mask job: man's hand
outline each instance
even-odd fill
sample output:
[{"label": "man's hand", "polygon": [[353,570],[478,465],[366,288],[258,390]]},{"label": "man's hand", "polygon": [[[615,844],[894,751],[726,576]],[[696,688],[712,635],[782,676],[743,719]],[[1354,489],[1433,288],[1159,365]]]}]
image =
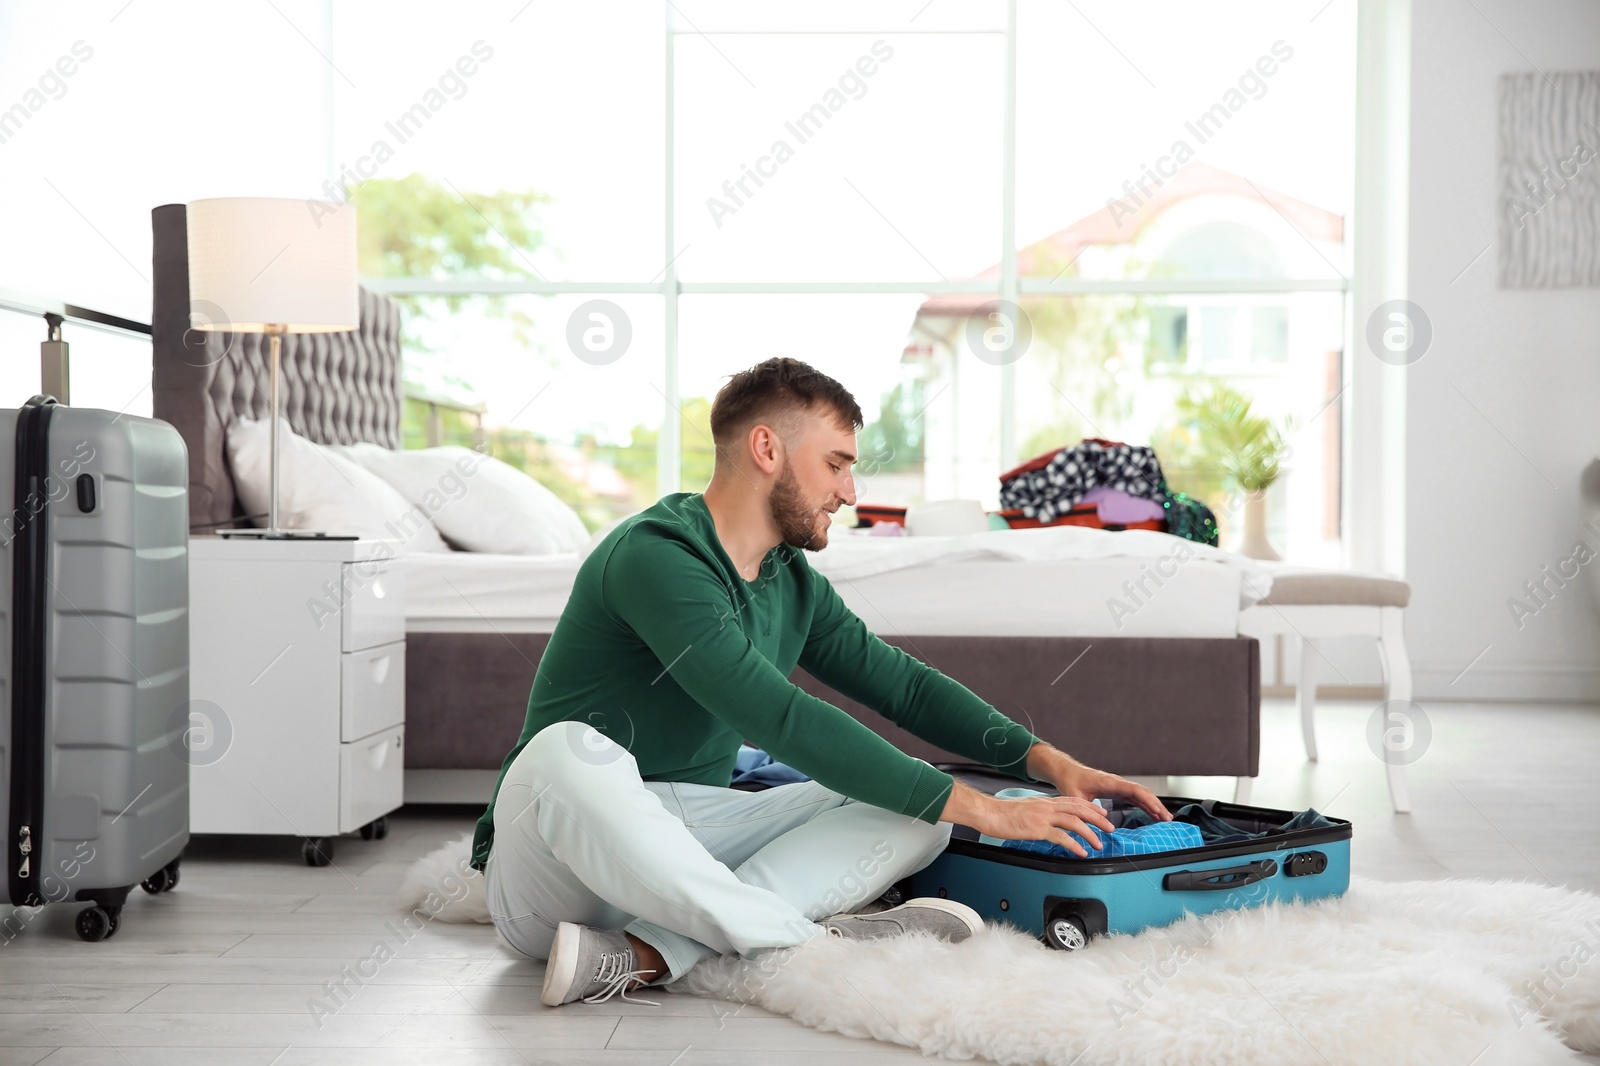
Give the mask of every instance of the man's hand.
[{"label": "man's hand", "polygon": [[1114,828],[1102,809],[1091,801],[1078,797],[1030,797],[1002,799],[981,792],[957,781],[941,816],[942,820],[970,826],[991,837],[1019,840],[1047,840],[1060,845],[1080,857],[1087,857],[1089,852],[1068,833],[1076,833],[1099,849],[1103,847],[1098,833],[1090,829],[1090,824],[1108,832]]},{"label": "man's hand", "polygon": [[1030,749],[1025,764],[1029,775],[1036,780],[1051,782],[1063,796],[1090,801],[1099,797],[1110,797],[1131,801],[1159,821],[1171,820],[1172,816],[1151,790],[1119,776],[1085,766],[1065,753],[1041,741]]}]

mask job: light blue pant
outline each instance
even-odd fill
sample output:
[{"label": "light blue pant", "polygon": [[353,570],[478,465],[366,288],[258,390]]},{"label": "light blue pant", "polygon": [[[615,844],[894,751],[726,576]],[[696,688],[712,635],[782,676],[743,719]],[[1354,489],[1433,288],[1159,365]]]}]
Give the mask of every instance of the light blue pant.
[{"label": "light blue pant", "polygon": [[796,945],[823,932],[815,921],[873,901],[896,881],[928,865],[946,848],[952,825],[931,824],[842,796],[811,781],[756,792],[681,782],[643,782],[632,754],[582,722],[561,722],[539,731],[514,760],[501,786],[495,808],[495,841],[485,870],[488,905],[497,928],[512,946],[535,959],[546,959],[560,921],[628,931],[660,951],[675,981],[704,956]]}]

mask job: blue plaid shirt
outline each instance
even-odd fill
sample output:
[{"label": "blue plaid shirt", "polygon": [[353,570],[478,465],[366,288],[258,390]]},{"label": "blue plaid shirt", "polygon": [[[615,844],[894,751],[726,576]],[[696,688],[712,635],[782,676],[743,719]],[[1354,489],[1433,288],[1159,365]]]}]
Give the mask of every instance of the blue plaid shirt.
[{"label": "blue plaid shirt", "polygon": [[[1205,843],[1200,827],[1181,821],[1169,821],[1105,831],[1094,828],[1104,846],[1100,851],[1078,834],[1068,832],[1070,836],[1086,849],[1088,858],[1107,858],[1158,853],[1201,846]],[[983,836],[980,840],[1009,848],[1057,857],[1082,858],[1061,844],[1046,840],[1004,840]],[[1042,795],[1039,791],[1023,788],[1006,788],[996,793],[997,798],[1009,798]]]},{"label": "blue plaid shirt", "polygon": [[[1173,821],[1110,831],[1100,831],[1103,848],[1098,851],[1078,834],[1069,832],[1069,836],[1084,846],[1090,858],[1106,858],[1157,853],[1202,846],[1204,842],[1199,827],[1185,823]],[[1067,858],[1082,858],[1060,844],[1046,840],[1008,840],[1000,842],[1003,847]]]}]

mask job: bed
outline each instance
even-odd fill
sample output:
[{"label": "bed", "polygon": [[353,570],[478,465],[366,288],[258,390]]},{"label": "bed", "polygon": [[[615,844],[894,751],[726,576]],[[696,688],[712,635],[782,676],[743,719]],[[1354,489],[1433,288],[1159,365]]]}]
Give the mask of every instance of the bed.
[{"label": "bed", "polygon": [[[1207,559],[1178,566],[1152,596],[1132,593],[1174,543],[1162,534],[1101,534],[1119,538],[1155,537],[1144,552],[1059,556],[1045,529],[946,538],[906,538],[904,545],[866,545],[867,538],[835,536],[833,547],[813,557],[845,599],[882,638],[955,678],[1041,736],[1093,765],[1131,776],[1214,775],[1238,777],[1243,797],[1259,766],[1259,660],[1256,639],[1239,635],[1238,616],[1251,599],[1241,570]],[[581,564],[581,555],[497,556],[456,553],[405,556],[407,595],[407,801],[482,802],[522,725],[532,677]],[[228,468],[224,434],[234,418],[261,418],[267,411],[267,370],[260,336],[190,331],[185,208],[170,204],[153,210],[153,414],[176,426],[189,448],[191,532],[201,536],[245,519]],[[287,335],[282,347],[283,414],[295,432],[318,444],[370,443],[398,449],[403,395],[398,309],[382,295],[362,290],[360,328],[349,334]],[[952,758],[796,670],[796,684],[835,703],[912,754],[935,762]]]},{"label": "bed", "polygon": [[[1167,564],[1159,588],[1149,575],[1167,547],[1164,536],[1147,542],[1130,535],[1064,527],[1057,529],[1003,531],[956,537],[870,538],[833,533],[828,549],[810,556],[811,565],[827,575],[845,601],[875,632],[951,636],[1039,636],[1231,638],[1238,634],[1239,615],[1271,588],[1271,572],[1244,559],[1208,565]],[[475,632],[492,626],[504,632],[551,633],[566,601],[584,553],[514,556],[419,553],[406,557],[408,618],[413,632]],[[1148,552],[1089,556],[1083,553],[1149,544]],[[1034,550],[1020,553],[1010,550],[1017,541],[1033,542]],[[1039,589],[1071,589],[1071,596],[1040,595]],[[1144,591],[1127,586],[1144,580]]]}]

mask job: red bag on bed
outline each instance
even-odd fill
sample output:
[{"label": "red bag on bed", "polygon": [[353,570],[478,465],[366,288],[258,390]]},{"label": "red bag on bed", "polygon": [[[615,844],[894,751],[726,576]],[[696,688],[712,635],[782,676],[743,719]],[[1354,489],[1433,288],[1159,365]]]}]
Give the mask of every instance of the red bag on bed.
[{"label": "red bag on bed", "polygon": [[[1099,517],[1097,504],[1075,504],[1069,511],[1059,515],[1049,526],[1075,525],[1114,531],[1135,530],[1150,530],[1167,533],[1166,519],[1158,519],[1125,523],[1106,523]],[[1011,529],[1042,528],[1048,525],[1035,518],[1025,516],[1020,508],[997,511]]]},{"label": "red bag on bed", "polygon": [[875,505],[859,503],[855,507],[857,518],[857,528],[869,526],[881,523],[894,522],[905,526],[907,508],[903,506]]}]

